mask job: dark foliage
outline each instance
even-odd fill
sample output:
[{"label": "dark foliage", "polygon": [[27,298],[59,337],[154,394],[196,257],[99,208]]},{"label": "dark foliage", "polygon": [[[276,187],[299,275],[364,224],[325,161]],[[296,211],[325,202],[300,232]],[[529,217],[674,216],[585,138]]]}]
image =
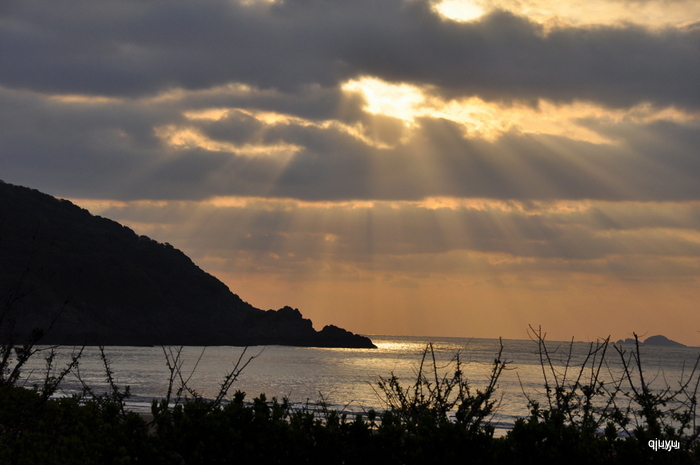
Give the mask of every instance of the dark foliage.
[{"label": "dark foliage", "polygon": [[[495,359],[488,384],[476,390],[464,376],[457,356],[446,373],[439,373],[430,345],[426,349],[414,382],[404,387],[394,375],[378,381],[378,394],[385,400],[387,409],[379,413],[371,410],[356,416],[325,408],[294,407],[285,399],[267,399],[263,394],[249,402],[240,390],[229,399],[227,394],[240,372],[254,357],[242,357],[221,385],[221,395],[214,399],[204,399],[188,386],[189,377],[180,372],[179,350],[164,350],[172,378],[167,398],[152,403],[152,421],[123,408],[130,389],[115,386],[107,357],[102,353],[109,389],[102,395],[86,389],[83,395],[60,399],[47,398],[40,387],[27,389],[6,384],[0,390],[0,463],[15,464],[263,464],[296,463],[319,464],[419,464],[431,463],[586,464],[691,464],[700,462],[695,409],[696,374],[693,370],[676,390],[651,390],[644,380],[640,361],[638,347],[631,353],[617,352],[627,364],[620,378],[608,385],[602,378],[607,340],[592,345],[581,366],[556,365],[540,330],[532,333],[540,350],[546,398],[544,405],[530,399],[530,416],[519,419],[505,436],[495,437],[489,418],[498,405],[495,395],[499,378],[506,365],[500,352]],[[648,439],[678,440],[679,450],[654,450],[648,446]]]}]

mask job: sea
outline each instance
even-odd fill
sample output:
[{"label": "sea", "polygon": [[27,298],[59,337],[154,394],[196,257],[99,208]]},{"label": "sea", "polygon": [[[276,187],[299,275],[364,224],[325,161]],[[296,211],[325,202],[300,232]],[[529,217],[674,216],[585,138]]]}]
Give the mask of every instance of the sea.
[{"label": "sea", "polygon": [[[472,392],[485,389],[489,382],[496,358],[502,346],[501,359],[507,364],[499,379],[494,396],[498,406],[489,420],[501,434],[508,430],[517,418],[528,416],[532,400],[547,406],[546,385],[568,385],[579,378],[585,384],[595,375],[606,381],[606,389],[613,389],[615,380],[623,378],[626,362],[634,382],[640,382],[632,344],[608,345],[605,352],[595,352],[596,342],[567,342],[545,341],[546,355],[536,340],[418,337],[372,335],[376,349],[311,348],[282,346],[146,347],[114,346],[105,347],[104,352],[115,382],[121,389],[128,385],[131,393],[126,406],[136,412],[149,413],[153,399],[161,399],[167,394],[171,373],[168,365],[178,367],[173,385],[175,391],[184,381],[197,396],[215,398],[228,373],[238,372],[229,392],[229,399],[237,389],[244,392],[249,401],[263,393],[268,400],[286,398],[297,408],[328,408],[347,413],[349,417],[373,409],[380,411],[387,408],[386,398],[378,383],[394,375],[403,387],[413,386],[421,369],[434,383],[435,377],[452,376],[458,360]],[[678,390],[685,385],[687,390],[697,389],[698,372],[694,368],[700,354],[700,348],[641,347],[640,353],[644,379],[659,393],[664,389]],[[82,392],[83,386],[89,386],[96,395],[108,391],[104,362],[97,347],[84,347],[77,369],[64,378],[56,395],[67,396]],[[21,384],[28,386],[41,383],[46,374],[45,358],[49,348],[42,347],[25,368]],[[60,347],[53,364],[55,375],[79,348]],[[631,392],[630,382],[622,382],[621,391]],[[624,403],[622,394],[617,396]]]}]

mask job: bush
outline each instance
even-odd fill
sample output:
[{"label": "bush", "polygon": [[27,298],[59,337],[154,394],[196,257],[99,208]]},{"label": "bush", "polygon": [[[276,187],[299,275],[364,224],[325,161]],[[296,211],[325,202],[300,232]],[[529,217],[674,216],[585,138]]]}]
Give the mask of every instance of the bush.
[{"label": "bush", "polygon": [[[308,406],[293,408],[287,399],[268,399],[262,394],[248,403],[244,392],[236,391],[228,401],[228,391],[243,368],[254,358],[241,356],[237,365],[225,378],[218,396],[206,400],[187,384],[192,377],[181,374],[180,350],[164,349],[171,376],[167,397],[152,403],[153,422],[147,423],[142,416],[124,409],[130,389],[116,387],[107,356],[101,351],[109,387],[106,393],[97,394],[86,385],[83,394],[57,400],[46,395],[46,386],[55,386],[64,370],[54,377],[48,369],[44,384],[29,390],[6,383],[0,387],[0,463],[15,464],[232,464],[314,463],[323,464],[417,464],[451,462],[529,464],[561,463],[584,464],[662,463],[681,464],[700,462],[695,395],[699,383],[696,364],[676,389],[651,390],[644,372],[638,344],[630,354],[616,347],[623,368],[616,377],[606,361],[608,339],[591,344],[580,366],[572,366],[571,344],[562,368],[555,363],[541,330],[530,332],[539,349],[545,396],[542,404],[530,396],[530,415],[517,421],[504,437],[494,437],[494,429],[489,420],[499,405],[495,396],[499,379],[508,364],[502,359],[503,346],[495,357],[487,385],[477,390],[467,380],[457,355],[444,373],[440,373],[432,345],[426,347],[414,380],[405,387],[395,375],[377,380],[377,394],[386,402],[386,411],[352,416],[322,406],[318,412]],[[654,451],[648,444],[649,439],[678,441],[678,450]],[[79,352],[68,365],[79,375]]]}]

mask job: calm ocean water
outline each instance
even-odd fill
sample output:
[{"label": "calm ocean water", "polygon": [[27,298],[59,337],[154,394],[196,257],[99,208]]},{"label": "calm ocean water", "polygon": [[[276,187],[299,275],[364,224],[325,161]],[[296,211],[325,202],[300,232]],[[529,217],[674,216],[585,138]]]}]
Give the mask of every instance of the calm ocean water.
[{"label": "calm ocean water", "polygon": [[[388,378],[393,372],[406,387],[413,382],[426,344],[433,343],[439,373],[450,373],[450,363],[458,352],[463,363],[462,368],[474,389],[482,388],[488,381],[494,358],[499,348],[499,341],[494,339],[441,338],[385,336],[370,336],[379,349],[336,349],[272,346],[248,348],[243,358],[255,357],[236,381],[231,391],[240,390],[246,392],[248,401],[264,392],[268,399],[287,397],[295,404],[316,403],[322,399],[330,407],[351,413],[386,407],[375,389],[378,377]],[[544,385],[537,344],[529,340],[503,340],[503,358],[510,362],[500,379],[497,394],[501,404],[492,421],[501,429],[506,428],[518,417],[528,415],[527,396],[544,400]],[[152,398],[161,398],[166,394],[169,374],[162,347],[105,347],[117,383],[121,386],[130,385],[132,396],[127,404],[135,411],[149,412]],[[188,385],[206,398],[215,396],[225,374],[232,369],[244,348],[224,347],[185,347],[182,351],[182,373],[189,377],[199,359]],[[646,379],[655,379],[655,385],[677,387],[680,380],[687,376],[700,352],[700,348],[642,347],[642,357]],[[97,347],[86,347],[80,362],[80,377],[98,392],[105,392],[106,385],[104,371]],[[547,342],[556,369],[561,373],[569,352],[569,342]],[[604,369],[604,377],[618,376],[621,370],[620,357],[610,344],[606,357],[609,366]],[[30,385],[43,377],[44,363],[41,357],[35,357],[24,381]],[[573,344],[571,367],[580,366],[589,348],[589,343],[577,342]],[[63,383],[61,393],[67,396],[81,389],[74,375],[69,375]],[[59,364],[64,363],[72,349],[62,347]],[[633,346],[624,346],[630,352]]]}]

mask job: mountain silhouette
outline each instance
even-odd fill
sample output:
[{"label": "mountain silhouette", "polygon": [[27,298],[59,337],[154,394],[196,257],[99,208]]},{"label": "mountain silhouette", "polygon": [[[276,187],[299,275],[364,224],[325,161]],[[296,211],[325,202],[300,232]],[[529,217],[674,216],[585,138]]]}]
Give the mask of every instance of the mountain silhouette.
[{"label": "mountain silhouette", "polygon": [[61,200],[35,190],[0,182],[0,339],[17,343],[27,339],[34,329],[45,332],[40,343],[55,344],[145,345],[282,345],[367,348],[375,347],[369,339],[330,325],[319,331],[296,309],[260,310],[245,302],[222,282],[199,268],[181,250],[143,236],[114,221],[94,215],[66,200]]}]

